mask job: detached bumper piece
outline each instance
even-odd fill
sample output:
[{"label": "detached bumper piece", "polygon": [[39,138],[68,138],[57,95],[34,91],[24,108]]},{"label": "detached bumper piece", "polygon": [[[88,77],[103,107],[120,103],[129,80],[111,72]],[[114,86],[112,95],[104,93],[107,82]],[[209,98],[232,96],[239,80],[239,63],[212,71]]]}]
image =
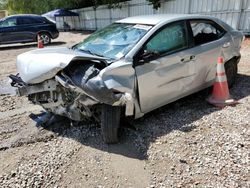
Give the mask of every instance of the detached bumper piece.
[{"label": "detached bumper piece", "polygon": [[12,80],[11,85],[13,87],[17,87],[16,92],[16,93],[18,96],[22,96],[26,95],[27,91],[27,84],[20,78],[18,74],[16,75],[12,75],[12,74],[8,77]]},{"label": "detached bumper piece", "polygon": [[11,85],[13,87],[25,86],[26,84],[19,76],[19,74],[15,75],[12,75],[12,74],[8,77],[12,80]]},{"label": "detached bumper piece", "polygon": [[[24,86],[17,88],[16,92],[18,96],[27,96],[33,94],[40,93],[48,91],[52,91],[56,90],[57,83],[50,80],[51,81],[47,81],[47,84],[41,84],[28,86]],[[54,83],[49,83],[49,82],[53,82]]]},{"label": "detached bumper piece", "polygon": [[18,75],[11,75],[9,76],[12,81],[10,86],[17,87],[16,92],[17,95],[20,96],[27,96],[32,94],[44,92],[48,91],[52,91],[56,90],[56,88],[58,84],[56,81],[51,80],[45,81],[45,82],[41,84],[31,85],[27,85]]}]

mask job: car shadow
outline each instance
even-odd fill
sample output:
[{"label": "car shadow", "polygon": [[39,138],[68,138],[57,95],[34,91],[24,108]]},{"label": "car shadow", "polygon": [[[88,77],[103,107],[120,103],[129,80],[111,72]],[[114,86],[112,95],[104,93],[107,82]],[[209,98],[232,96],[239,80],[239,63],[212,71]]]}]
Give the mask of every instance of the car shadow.
[{"label": "car shadow", "polygon": [[[206,100],[211,92],[211,88],[210,88],[184,98],[153,111],[147,114],[143,117],[137,120],[123,122],[121,141],[117,144],[112,145],[104,144],[101,137],[101,128],[95,123],[88,121],[77,123],[64,118],[61,119],[49,126],[37,124],[38,127],[42,126],[43,128],[53,132],[60,136],[70,138],[75,140],[83,145],[92,147],[103,151],[125,156],[131,158],[143,160],[148,158],[147,153],[151,143],[155,142],[160,137],[168,134],[173,131],[179,131],[185,134],[188,134],[197,128],[194,122],[209,114],[210,114],[221,109],[214,107],[206,102]],[[236,79],[236,83],[233,88],[231,88],[230,92],[233,97],[238,100],[250,95],[250,76],[239,74]],[[34,114],[30,117],[36,121],[41,114]]]},{"label": "car shadow", "polygon": [[[30,43],[28,44],[16,44],[6,45],[0,46],[0,51],[9,50],[13,50],[14,48],[14,50],[26,48],[35,48],[37,47],[37,43]],[[46,47],[52,46],[56,46],[65,45],[66,43],[67,42],[58,41],[54,41],[56,42],[52,42],[52,43],[45,46]]]}]

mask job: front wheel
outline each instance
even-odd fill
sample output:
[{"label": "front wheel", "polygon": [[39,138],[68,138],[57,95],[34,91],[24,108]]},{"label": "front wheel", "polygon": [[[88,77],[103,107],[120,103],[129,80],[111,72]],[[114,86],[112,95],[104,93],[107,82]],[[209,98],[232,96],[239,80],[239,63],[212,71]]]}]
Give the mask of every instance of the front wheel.
[{"label": "front wheel", "polygon": [[118,142],[120,140],[118,139],[119,133],[120,124],[121,112],[121,107],[116,107],[104,104],[102,106],[101,123],[101,127],[103,139],[105,143],[109,144],[113,144]]}]

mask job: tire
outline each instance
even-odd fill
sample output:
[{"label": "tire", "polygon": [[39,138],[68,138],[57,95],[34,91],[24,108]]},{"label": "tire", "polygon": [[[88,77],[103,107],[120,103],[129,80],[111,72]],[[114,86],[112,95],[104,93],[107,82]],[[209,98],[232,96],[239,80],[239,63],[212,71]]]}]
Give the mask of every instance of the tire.
[{"label": "tire", "polygon": [[229,61],[225,64],[225,70],[227,78],[229,88],[230,88],[234,85],[236,78],[238,70],[237,62],[233,59]]},{"label": "tire", "polygon": [[39,36],[40,36],[42,40],[44,45],[50,44],[51,42],[51,37],[48,33],[42,32],[44,33],[40,33]]},{"label": "tire", "polygon": [[120,125],[121,111],[121,107],[114,107],[109,105],[103,104],[102,107],[101,120],[101,124],[102,136],[105,143],[109,144],[113,144],[118,142],[119,140],[118,138]]}]

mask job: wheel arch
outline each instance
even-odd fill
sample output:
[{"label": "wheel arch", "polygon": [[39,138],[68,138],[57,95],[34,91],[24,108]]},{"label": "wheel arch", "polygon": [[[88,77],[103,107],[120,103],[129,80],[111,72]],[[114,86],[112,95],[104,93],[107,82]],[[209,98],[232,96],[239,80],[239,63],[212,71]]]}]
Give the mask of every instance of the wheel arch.
[{"label": "wheel arch", "polygon": [[41,30],[37,32],[35,37],[35,41],[37,41],[38,35],[43,34],[41,33],[45,33],[48,34],[51,39],[52,39],[52,33],[51,35],[50,31],[45,30]]}]

